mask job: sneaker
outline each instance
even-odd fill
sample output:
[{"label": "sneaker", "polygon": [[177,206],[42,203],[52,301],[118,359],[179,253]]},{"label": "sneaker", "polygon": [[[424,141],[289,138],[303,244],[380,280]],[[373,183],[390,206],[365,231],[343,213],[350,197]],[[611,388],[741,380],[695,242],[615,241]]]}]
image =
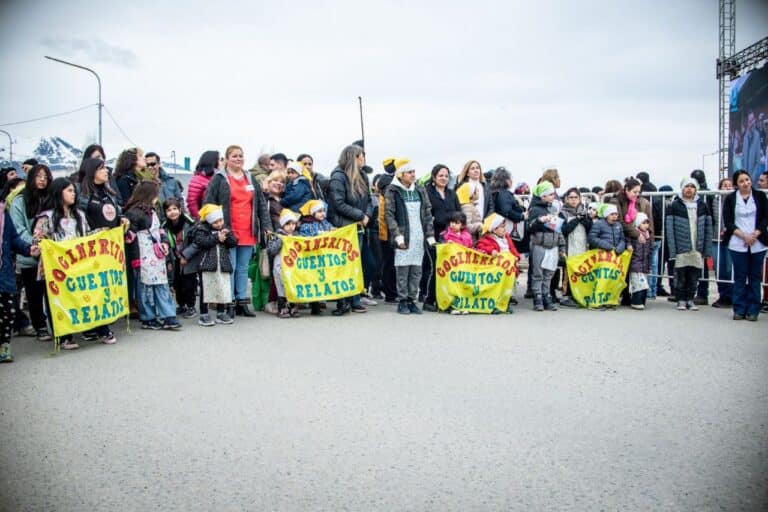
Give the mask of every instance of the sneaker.
[{"label": "sneaker", "polygon": [[44,342],[52,340],[52,336],[50,334],[47,329],[43,328],[43,329],[38,330],[36,334],[37,336],[37,340],[40,341]]},{"label": "sneaker", "polygon": [[745,320],[745,316],[740,314],[734,313],[733,316],[733,320],[739,321],[741,320]]},{"label": "sneaker", "polygon": [[65,340],[67,341],[63,341],[60,345],[61,350],[74,350],[79,348],[79,345],[71,340]]},{"label": "sneaker", "polygon": [[711,307],[716,308],[729,308],[733,305],[732,304],[730,300],[724,297],[721,297],[711,304]]},{"label": "sneaker", "polygon": [[101,341],[104,344],[115,344],[117,341],[116,337],[112,331],[109,331],[107,335],[102,338]]},{"label": "sneaker", "polygon": [[162,327],[164,330],[178,330],[182,328],[182,325],[174,318],[170,319],[165,319],[163,324]]},{"label": "sneaker", "polygon": [[407,306],[411,314],[421,315],[422,313],[421,309],[413,302],[409,302],[408,301]]},{"label": "sneaker", "polygon": [[578,304],[574,301],[567,297],[564,297],[560,302],[560,306],[564,307],[573,308],[578,308]]},{"label": "sneaker", "polygon": [[540,312],[544,311],[544,307],[541,301],[538,301],[534,300],[534,304],[533,309],[535,311]]},{"label": "sneaker", "polygon": [[210,315],[206,313],[207,314],[201,314],[198,320],[198,324],[201,326],[207,327],[214,326],[215,322],[211,319]]},{"label": "sneaker", "polygon": [[459,316],[463,314],[464,313],[460,310],[454,309],[453,308],[450,312],[451,315]]},{"label": "sneaker", "polygon": [[220,312],[216,314],[216,318],[215,322],[217,323],[224,324],[231,324],[235,321],[225,312]]},{"label": "sneaker", "polygon": [[268,302],[264,308],[264,312],[271,314],[275,314],[279,311],[278,310],[276,302],[272,301]]},{"label": "sneaker", "polygon": [[645,309],[645,305],[641,304],[633,304],[630,306],[632,309],[639,310],[643,310]]},{"label": "sneaker", "polygon": [[0,363],[9,363],[13,362],[13,356],[10,349],[10,343],[3,343],[0,347]]},{"label": "sneaker", "polygon": [[687,309],[686,306],[686,302],[684,301],[678,301],[676,309],[681,311],[685,311]]},{"label": "sneaker", "polygon": [[758,314],[749,314],[747,315],[746,316],[746,320],[749,321],[756,322],[758,319]]},{"label": "sneaker", "polygon": [[424,310],[422,311],[436,312],[437,310],[437,306],[434,304],[428,303],[424,303],[422,309]]},{"label": "sneaker", "polygon": [[164,327],[156,320],[155,319],[147,321],[142,321],[141,323],[141,327],[142,329],[153,330],[160,330]]},{"label": "sneaker", "polygon": [[183,313],[182,312],[182,317],[186,319],[194,318],[197,314],[196,308],[192,306],[185,309]]},{"label": "sneaker", "polygon": [[365,313],[367,312],[367,308],[365,306],[361,305],[356,305],[358,306],[353,305],[351,308],[351,311],[355,313]]},{"label": "sneaker", "polygon": [[558,309],[556,302],[549,302],[544,305],[544,308],[548,311],[557,311]]},{"label": "sneaker", "polygon": [[693,301],[687,301],[686,304],[687,309],[693,311],[698,311],[699,309],[695,300]]},{"label": "sneaker", "polygon": [[379,305],[377,301],[367,297],[361,297],[361,303],[366,306],[374,306]]},{"label": "sneaker", "polygon": [[705,297],[695,297],[693,301],[694,304],[699,306],[704,305],[708,305],[708,299]]},{"label": "sneaker", "polygon": [[768,313],[768,302],[762,302],[761,305],[760,312]]},{"label": "sneaker", "polygon": [[35,329],[32,325],[28,325],[18,330],[18,335],[22,336],[33,337],[37,335],[37,331]]},{"label": "sneaker", "polygon": [[408,303],[404,301],[400,301],[397,308],[397,313],[406,315],[411,314],[411,312],[408,306]]},{"label": "sneaker", "polygon": [[84,341],[89,342],[99,341],[100,337],[98,333],[94,331],[87,331],[82,333],[82,337]]}]

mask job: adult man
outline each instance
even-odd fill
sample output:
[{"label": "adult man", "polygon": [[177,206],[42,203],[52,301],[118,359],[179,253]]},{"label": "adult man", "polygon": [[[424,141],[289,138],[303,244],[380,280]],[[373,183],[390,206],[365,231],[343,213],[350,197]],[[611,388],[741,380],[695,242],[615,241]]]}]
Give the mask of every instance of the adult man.
[{"label": "adult man", "polygon": [[252,167],[249,171],[254,179],[258,182],[258,184],[264,188],[264,181],[270,172],[269,165],[270,158],[270,154],[266,153],[262,153],[259,157],[256,164]]},{"label": "adult man", "polygon": [[749,111],[747,118],[747,128],[744,136],[742,156],[743,168],[749,173],[752,183],[758,183],[761,170],[761,160],[763,153],[761,146],[761,140],[756,117],[754,111]]},{"label": "adult man", "polygon": [[145,157],[147,168],[157,180],[161,184],[160,188],[159,201],[161,205],[167,199],[172,197],[176,198],[183,204],[185,204],[181,187],[177,179],[166,173],[162,166],[159,156],[153,152],[148,152]]},{"label": "adult man", "polygon": [[270,172],[277,170],[285,173],[287,168],[288,160],[285,154],[281,153],[276,153],[271,155],[268,166]]}]

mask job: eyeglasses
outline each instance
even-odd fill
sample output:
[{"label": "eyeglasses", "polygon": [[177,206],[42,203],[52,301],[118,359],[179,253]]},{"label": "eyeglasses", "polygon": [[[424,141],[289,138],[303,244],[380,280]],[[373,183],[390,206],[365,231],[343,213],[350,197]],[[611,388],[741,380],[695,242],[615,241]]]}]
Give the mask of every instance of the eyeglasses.
[{"label": "eyeglasses", "polygon": [[146,166],[151,167],[155,167],[159,164],[156,162],[150,162],[146,164],[148,165]]},{"label": "eyeglasses", "polygon": [[567,196],[567,199],[580,199],[580,197],[576,195],[571,195]]}]

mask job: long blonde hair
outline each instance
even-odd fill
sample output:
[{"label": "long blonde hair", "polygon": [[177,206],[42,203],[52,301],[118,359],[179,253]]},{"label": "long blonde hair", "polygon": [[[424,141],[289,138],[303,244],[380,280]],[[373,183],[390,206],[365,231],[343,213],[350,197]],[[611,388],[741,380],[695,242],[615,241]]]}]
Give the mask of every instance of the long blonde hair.
[{"label": "long blonde hair", "polygon": [[477,164],[480,169],[480,175],[479,180],[481,183],[485,183],[485,178],[482,171],[482,168],[479,162],[475,160],[469,160],[463,167],[457,179],[457,183],[461,184],[462,183],[468,180],[468,171],[472,164]]},{"label": "long blonde hair", "polygon": [[368,193],[368,187],[360,169],[357,164],[356,158],[365,152],[362,147],[354,144],[345,147],[342,151],[339,157],[338,162],[339,167],[343,170],[349,181],[353,192],[358,196],[362,196]]}]

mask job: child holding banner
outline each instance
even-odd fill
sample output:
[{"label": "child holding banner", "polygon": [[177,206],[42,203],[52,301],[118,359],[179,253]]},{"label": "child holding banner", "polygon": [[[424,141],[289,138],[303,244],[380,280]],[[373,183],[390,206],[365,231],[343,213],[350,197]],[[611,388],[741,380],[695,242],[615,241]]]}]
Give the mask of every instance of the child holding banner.
[{"label": "child holding banner", "polygon": [[555,186],[549,181],[544,180],[534,187],[528,218],[530,238],[530,271],[532,275],[532,282],[535,311],[556,311],[557,307],[550,292],[552,279],[558,266],[559,256],[565,252],[565,240],[561,232],[563,220],[558,214],[559,208],[553,205],[555,198]]},{"label": "child holding banner", "polygon": [[459,244],[469,248],[473,247],[472,237],[466,227],[467,219],[465,214],[460,211],[452,213],[449,218],[449,223],[445,230],[440,233],[442,241],[447,243],[451,242]]},{"label": "child holding banner", "polygon": [[[303,216],[299,228],[299,235],[311,237],[336,229],[326,218],[326,203],[320,200],[314,199],[306,202],[301,208],[300,212]],[[322,311],[322,302],[312,302],[310,305],[312,315],[320,315]]]},{"label": "child holding banner", "polygon": [[[278,318],[294,318],[299,317],[298,306],[287,302],[282,273],[282,260],[280,256],[280,252],[282,248],[282,241],[281,237],[277,236],[272,238],[268,241],[267,248],[268,253],[273,259],[273,277],[278,296],[278,310],[277,314]],[[299,218],[298,214],[287,208],[282,211],[279,219],[280,227],[277,232],[280,235],[292,235],[296,229]],[[316,314],[313,307],[313,314]]]},{"label": "child holding banner", "polygon": [[[506,218],[494,212],[484,220],[483,227],[483,235],[478,241],[476,247],[478,251],[495,256],[503,252],[508,252],[514,254],[518,262],[520,255],[513,243],[506,230]],[[513,313],[513,303],[510,299],[507,309],[507,313]],[[494,313],[500,312],[495,309]],[[512,290],[505,290],[506,293]]]},{"label": "child holding banner", "polygon": [[0,204],[0,261],[0,363],[12,362],[13,358],[11,350],[11,337],[15,316],[15,303],[14,296],[16,292],[16,278],[13,263],[13,253],[36,257],[41,253],[37,245],[33,246],[23,240],[17,232],[9,214],[6,210],[6,204],[3,200]]},{"label": "child holding banner", "polygon": [[[224,227],[223,209],[220,205],[206,204],[199,210],[200,220],[188,233],[188,243],[182,254],[186,258],[190,259],[188,264],[196,268],[199,273],[201,292],[199,325],[206,327],[212,326],[216,323],[225,324],[230,324],[234,321],[226,311],[226,306],[232,302],[231,275],[234,269],[229,250],[237,246],[237,241],[233,233]],[[217,312],[215,321],[211,320],[207,309],[215,306]]]},{"label": "child holding banner", "polygon": [[[159,329],[176,330],[181,328],[181,324],[177,321],[175,305],[170,295],[167,270],[165,260],[169,250],[169,244],[164,232],[160,228],[159,218],[154,208],[158,201],[159,185],[156,181],[143,181],[136,186],[126,205],[126,216],[130,221],[130,232],[134,234],[132,241],[126,244],[126,252],[130,265],[140,273],[137,289],[137,298],[142,329],[161,330]],[[162,325],[157,319],[163,320]]]},{"label": "child holding banner", "polygon": [[636,229],[645,236],[640,236],[636,238],[629,238],[629,243],[632,250],[629,273],[629,288],[631,308],[638,310],[645,309],[646,300],[649,287],[648,278],[651,268],[651,254],[653,243],[653,239],[650,230],[650,220],[645,212],[638,212],[633,222]]}]

